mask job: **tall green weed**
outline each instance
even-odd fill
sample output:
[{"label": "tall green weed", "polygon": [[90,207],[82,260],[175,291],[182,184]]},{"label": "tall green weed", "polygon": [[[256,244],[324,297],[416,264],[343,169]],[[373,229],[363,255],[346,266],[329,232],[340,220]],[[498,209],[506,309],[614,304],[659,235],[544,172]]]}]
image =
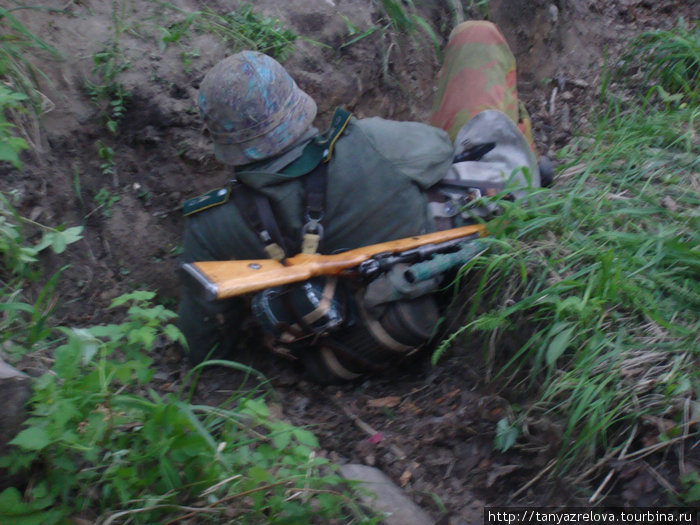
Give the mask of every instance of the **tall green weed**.
[{"label": "tall green weed", "polygon": [[29,99],[26,95],[11,90],[0,83],[0,162],[5,162],[9,163],[16,168],[20,168],[21,164],[19,155],[24,150],[28,149],[27,142],[22,138],[16,135],[16,125],[9,121],[7,117],[8,113],[14,111],[24,111],[24,102]]},{"label": "tall green weed", "polygon": [[39,79],[44,74],[33,65],[29,59],[32,53],[41,53],[55,58],[59,56],[58,52],[51,46],[28,30],[12,13],[17,9],[32,9],[25,7],[20,7],[11,10],[0,6],[0,78],[5,81],[9,90],[23,95],[36,111],[40,110],[43,104],[43,98],[36,87]]},{"label": "tall green weed", "polygon": [[634,40],[630,53],[624,57],[623,64],[627,74],[632,69],[639,69],[644,83],[661,88],[661,93],[670,94],[684,98],[696,105],[700,100],[700,27],[694,22],[688,23],[680,18],[676,28],[666,31],[652,31],[644,33]]},{"label": "tall green weed", "polygon": [[412,0],[408,0],[404,2],[397,0],[375,0],[377,4],[384,16],[387,25],[382,28],[382,32],[391,29],[394,33],[401,34],[410,35],[415,38],[417,29],[421,29],[430,40],[435,50],[437,57],[440,58],[442,53],[440,39],[432,27],[426,20],[416,13],[416,8]]},{"label": "tall green weed", "polygon": [[[483,342],[500,385],[537,398],[521,410],[511,428],[542,416],[563,421],[563,431],[557,438],[559,450],[558,472],[596,474],[606,461],[589,470],[590,464],[604,446],[606,457],[623,457],[623,446],[637,436],[644,416],[664,418],[673,426],[666,435],[657,435],[659,449],[665,441],[684,432],[683,404],[695,399],[700,388],[697,378],[700,324],[700,193],[700,145],[697,132],[700,114],[696,99],[684,97],[686,84],[679,83],[666,99],[654,105],[643,90],[636,100],[619,96],[627,86],[613,86],[603,93],[604,105],[599,109],[593,135],[580,137],[560,154],[567,164],[552,189],[534,191],[525,202],[501,202],[503,214],[490,223],[489,252],[471,263],[467,294],[460,299],[469,306],[463,328],[436,349],[435,361],[456,338]],[[509,355],[500,355],[499,348],[510,349]],[[653,71],[659,63],[651,62],[647,66]],[[651,451],[635,450],[641,456]]]},{"label": "tall green weed", "polygon": [[[0,259],[2,263],[0,270],[0,345],[11,358],[16,358],[32,350],[35,345],[43,341],[51,330],[46,323],[54,307],[53,293],[60,271],[53,276],[41,286],[35,298],[30,299],[26,291],[29,286],[39,280],[41,276],[36,267],[39,255],[43,251],[50,248],[55,254],[61,254],[69,244],[76,242],[81,238],[82,227],[67,227],[51,228],[21,217],[13,207],[8,197],[0,192]],[[26,238],[25,227],[29,223],[42,232],[38,242],[31,242]]]},{"label": "tall green weed", "polygon": [[178,44],[185,45],[189,35],[205,33],[215,35],[232,51],[247,49],[257,50],[267,54],[281,61],[285,60],[292,51],[292,46],[297,37],[293,32],[283,27],[279,20],[263,16],[255,12],[251,5],[244,5],[228,13],[220,14],[208,8],[200,11],[189,12],[180,9],[171,4],[163,2],[156,2],[181,16],[182,20],[159,26],[161,47],[165,48],[168,44]]}]

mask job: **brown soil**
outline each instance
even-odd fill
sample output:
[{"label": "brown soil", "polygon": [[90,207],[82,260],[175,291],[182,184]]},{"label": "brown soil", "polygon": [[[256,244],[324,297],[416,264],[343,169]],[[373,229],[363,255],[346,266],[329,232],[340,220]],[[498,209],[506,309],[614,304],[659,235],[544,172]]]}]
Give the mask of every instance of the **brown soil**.
[{"label": "brown soil", "polygon": [[[121,2],[117,18],[132,29],[121,34],[120,44],[131,61],[119,79],[131,93],[116,135],[109,132],[85,89],[86,81],[95,80],[92,57],[114,31],[113,3],[59,1],[42,2],[54,9],[13,11],[23,24],[62,53],[62,61],[39,56],[32,59],[47,76],[40,83],[52,109],[41,117],[40,125],[26,119],[21,125],[34,146],[21,172],[0,165],[0,191],[11,192],[20,214],[46,224],[86,225],[84,239],[59,256],[45,255],[47,274],[69,264],[62,277],[56,323],[78,325],[107,320],[110,299],[138,287],[156,290],[167,305],[175,306],[178,294],[177,257],[183,223],[179,209],[182,201],[225,183],[228,172],[214,160],[196,110],[196,91],[206,71],[227,53],[225,46],[209,35],[195,35],[185,48],[172,45],[161,50],[155,37],[144,37],[160,9],[147,1]],[[325,452],[338,461],[363,462],[379,466],[443,524],[479,521],[483,504],[529,503],[550,504],[580,503],[579,497],[596,485],[592,479],[587,486],[554,485],[547,475],[526,488],[557,453],[552,444],[560,431],[556,423],[542,421],[506,455],[493,450],[496,422],[511,410],[509,393],[484,382],[480,359],[467,349],[456,350],[434,368],[425,360],[407,364],[405,368],[342,387],[319,387],[305,381],[298,367],[263,352],[254,334],[246,342],[254,360],[281,393],[283,415],[298,425],[309,425],[319,436]],[[631,36],[647,29],[670,27],[679,16],[697,20],[699,7],[693,0],[491,0],[490,18],[500,26],[518,58],[520,94],[532,114],[538,148],[551,156],[569,141],[573,130],[586,125],[590,102],[597,94],[605,48],[613,60]],[[381,18],[373,2],[353,0],[258,0],[254,9],[282,20],[286,26],[305,37],[285,66],[319,105],[319,128],[324,128],[334,107],[342,105],[360,117],[375,115],[396,119],[425,120],[430,110],[433,82],[439,65],[429,41],[378,31],[346,47],[339,47],[349,40],[347,19],[362,32]],[[612,494],[607,501],[652,504],[664,499],[657,480],[644,471],[610,483]],[[421,12],[445,40],[455,20],[452,3],[421,1]],[[219,370],[205,373],[199,383],[199,395],[215,402],[241,378]],[[172,347],[159,356],[161,384],[177,381],[186,365]],[[223,14],[232,7],[229,1],[176,0],[174,4],[191,12],[208,6]],[[99,167],[98,141],[114,149],[115,175],[105,175]],[[93,200],[101,189],[120,199],[108,209]],[[181,51],[199,50],[199,57],[184,68]],[[372,437],[353,423],[356,416],[378,432]],[[479,16],[465,8],[466,16]]]}]

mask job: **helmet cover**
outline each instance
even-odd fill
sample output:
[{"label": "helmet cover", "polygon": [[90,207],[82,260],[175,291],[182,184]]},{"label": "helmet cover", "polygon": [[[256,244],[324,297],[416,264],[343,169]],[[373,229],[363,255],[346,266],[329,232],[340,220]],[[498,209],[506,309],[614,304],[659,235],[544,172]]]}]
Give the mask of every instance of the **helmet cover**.
[{"label": "helmet cover", "polygon": [[262,53],[253,51],[242,51],[219,62],[207,73],[200,87],[198,101],[200,113],[208,128],[214,142],[214,150],[217,157],[223,163],[233,165],[243,165],[270,157],[280,153],[293,144],[311,125],[316,115],[317,108],[313,99],[298,87],[286,70],[274,59]]}]

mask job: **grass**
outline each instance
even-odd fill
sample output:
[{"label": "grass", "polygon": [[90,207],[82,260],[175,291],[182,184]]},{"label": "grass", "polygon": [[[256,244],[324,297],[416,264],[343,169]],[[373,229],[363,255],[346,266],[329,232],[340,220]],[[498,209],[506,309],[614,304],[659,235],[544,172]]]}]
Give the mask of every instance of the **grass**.
[{"label": "grass", "polygon": [[44,75],[34,66],[29,59],[30,53],[41,53],[56,58],[60,56],[54,48],[32,33],[12,14],[14,10],[0,7],[0,78],[11,91],[24,95],[38,113],[44,108],[45,98],[37,88],[38,79]]},{"label": "grass", "polygon": [[416,8],[414,2],[410,0],[403,2],[396,0],[375,0],[375,3],[383,15],[383,19],[385,23],[381,31],[386,32],[390,30],[395,34],[399,34],[410,35],[416,39],[416,30],[421,29],[430,40],[435,50],[437,57],[440,58],[442,54],[440,39],[430,24],[423,18],[416,13]]},{"label": "grass", "polygon": [[219,14],[210,9],[187,13],[172,6],[170,7],[186,17],[183,20],[161,28],[163,44],[179,42],[183,35],[190,30],[196,33],[206,33],[215,35],[232,50],[251,49],[265,53],[283,62],[291,52],[293,44],[297,38],[295,34],[282,26],[279,20],[261,16],[254,12],[251,6],[244,6],[225,14]]},{"label": "grass", "polygon": [[[690,28],[684,20],[680,19],[675,29],[667,31],[655,31],[643,33],[633,42],[631,52],[623,58],[623,71],[628,74],[632,71],[637,71],[643,81],[642,85],[650,84],[667,94],[672,93],[695,104],[699,103],[700,91],[700,32],[696,28]],[[646,63],[651,66],[642,65]]]},{"label": "grass", "polygon": [[[559,154],[565,165],[552,189],[535,191],[526,203],[502,203],[504,213],[490,224],[490,252],[472,263],[468,289],[466,321],[459,333],[442,343],[433,358],[438,359],[452,341],[462,336],[483,340],[492,378],[519,403],[534,396],[534,401],[522,407],[516,421],[503,423],[496,442],[503,448],[505,430],[547,418],[561,422],[561,433],[552,437],[558,445],[557,464],[551,476],[567,475],[580,482],[610,470],[612,460],[639,459],[665,448],[682,459],[685,439],[697,434],[687,407],[696,403],[700,387],[697,375],[700,322],[700,140],[697,133],[700,116],[696,88],[690,88],[697,80],[698,56],[691,53],[668,53],[659,51],[698,37],[698,29],[680,28],[672,32],[648,33],[633,43],[648,53],[645,68],[637,78],[643,79],[644,90],[636,84],[604,82],[596,123],[589,134],[580,137]],[[663,422],[663,430],[656,429],[649,421]],[[668,78],[659,75],[663,72],[675,72]]]},{"label": "grass", "polygon": [[54,48],[28,30],[12,13],[18,9],[32,9],[23,7],[11,9],[0,7],[0,162],[9,162],[15,167],[20,166],[19,153],[31,146],[34,150],[40,142],[40,131],[36,116],[50,109],[54,103],[38,89],[39,78],[44,77],[43,73],[31,63],[30,57],[39,54],[57,59],[60,55]]}]

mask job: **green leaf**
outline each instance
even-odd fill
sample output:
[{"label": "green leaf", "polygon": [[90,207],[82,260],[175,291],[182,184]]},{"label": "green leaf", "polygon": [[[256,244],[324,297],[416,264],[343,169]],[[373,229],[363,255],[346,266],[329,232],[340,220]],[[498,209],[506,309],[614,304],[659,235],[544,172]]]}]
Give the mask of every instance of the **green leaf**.
[{"label": "green leaf", "polygon": [[163,329],[163,334],[169,339],[174,342],[179,342],[184,344],[185,342],[184,336],[178,327],[172,324],[167,324]]},{"label": "green leaf", "polygon": [[67,245],[74,243],[82,238],[83,226],[75,226],[62,231],[58,231],[54,234],[56,238],[52,244],[53,251],[58,254],[63,252]]},{"label": "green leaf", "polygon": [[260,399],[248,399],[243,402],[241,412],[244,413],[255,416],[262,419],[266,419],[269,415],[269,411],[266,405],[264,400]]},{"label": "green leaf", "polygon": [[546,353],[546,361],[548,365],[552,366],[568,347],[571,341],[571,337],[576,326],[572,326],[567,329],[560,332],[551,340]]},{"label": "green leaf", "polygon": [[48,493],[46,486],[43,482],[35,486],[28,494],[28,501],[24,501],[21,493],[14,487],[6,488],[0,495],[0,522],[4,525],[51,525],[60,522],[65,513],[62,509],[53,508],[49,510],[41,510],[54,505],[54,496]]},{"label": "green leaf", "polygon": [[26,149],[26,142],[23,141],[23,143],[15,143],[16,145],[13,149],[9,142],[0,142],[0,161],[8,162],[18,169],[21,167],[21,162],[19,158],[18,153],[21,149]]},{"label": "green leaf", "polygon": [[696,503],[700,502],[700,476],[695,472],[691,472],[681,477],[682,482],[687,491],[683,497],[684,501],[690,503]]},{"label": "green leaf", "polygon": [[50,437],[45,429],[40,427],[32,426],[22,431],[18,434],[15,437],[10,443],[26,450],[42,450],[51,443]]},{"label": "green leaf", "polygon": [[111,324],[109,325],[101,325],[93,326],[87,329],[86,330],[92,335],[96,337],[102,337],[109,338],[113,340],[119,340],[123,334],[123,328],[119,325]]},{"label": "green leaf", "polygon": [[74,336],[77,340],[79,346],[83,364],[88,364],[97,352],[101,343],[97,338],[86,329],[74,328],[73,331]]},{"label": "green leaf", "polygon": [[305,445],[312,448],[318,448],[319,444],[317,439],[315,435],[311,432],[307,430],[300,428],[294,428],[292,432],[294,436],[298,443]]},{"label": "green leaf", "polygon": [[121,295],[113,300],[110,306],[112,308],[123,305],[129,301],[134,301],[139,302],[148,301],[152,300],[155,296],[155,292],[141,291],[137,291]]},{"label": "green leaf", "polygon": [[133,330],[129,333],[128,340],[130,343],[137,344],[141,344],[146,349],[150,349],[155,341],[156,335],[156,331],[152,327],[148,326],[143,326],[138,329]]},{"label": "green leaf", "polygon": [[273,480],[273,476],[265,469],[261,467],[257,466],[253,466],[248,469],[247,473],[250,478],[254,481],[261,483],[265,483],[269,482]]},{"label": "green leaf", "polygon": [[69,338],[68,342],[56,349],[54,356],[55,360],[53,368],[54,372],[62,379],[66,380],[75,377],[80,367],[81,347],[80,340],[74,336]]},{"label": "green leaf", "polygon": [[291,433],[289,429],[282,429],[284,430],[279,430],[271,435],[271,439],[273,444],[276,448],[280,450],[286,448],[289,444],[291,440]]},{"label": "green leaf", "polygon": [[45,232],[40,240],[33,248],[35,251],[37,253],[46,248],[50,246],[53,242],[54,236],[54,232]]},{"label": "green leaf", "polygon": [[502,418],[497,424],[496,435],[494,441],[494,446],[502,452],[504,452],[511,448],[515,443],[520,432],[517,426],[513,425],[506,418]]},{"label": "green leaf", "polygon": [[18,515],[26,512],[29,506],[22,501],[22,497],[19,491],[13,487],[9,487],[0,494],[0,515]]},{"label": "green leaf", "polygon": [[22,311],[31,313],[35,310],[33,306],[25,303],[11,302],[13,303],[6,303],[0,304],[0,312],[7,312]]},{"label": "green leaf", "polygon": [[67,245],[63,237],[60,232],[55,232],[53,235],[51,245],[52,250],[57,254],[63,253],[65,250]]}]

